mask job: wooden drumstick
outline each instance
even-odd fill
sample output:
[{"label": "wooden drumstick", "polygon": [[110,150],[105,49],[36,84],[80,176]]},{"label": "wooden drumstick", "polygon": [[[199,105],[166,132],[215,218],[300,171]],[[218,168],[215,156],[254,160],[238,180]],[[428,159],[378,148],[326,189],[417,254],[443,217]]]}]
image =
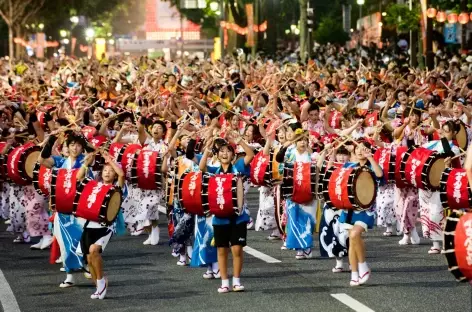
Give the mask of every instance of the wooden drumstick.
[{"label": "wooden drumstick", "polygon": [[451,160],[451,161],[457,158],[459,158],[467,154],[465,151],[449,159]]}]

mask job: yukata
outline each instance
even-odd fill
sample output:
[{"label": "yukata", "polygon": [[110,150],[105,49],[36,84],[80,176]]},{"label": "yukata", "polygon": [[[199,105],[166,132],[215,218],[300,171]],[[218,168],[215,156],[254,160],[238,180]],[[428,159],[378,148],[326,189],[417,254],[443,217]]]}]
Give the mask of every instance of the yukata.
[{"label": "yukata", "polygon": [[[293,202],[290,196],[285,201],[285,212],[287,216],[286,233],[286,247],[289,249],[303,250],[312,248],[314,245],[313,234],[315,230],[317,200],[314,199],[305,204],[300,204]],[[311,163],[311,155],[307,152],[300,155],[294,147],[287,149],[285,156],[284,164],[293,164],[296,162],[307,163]]]},{"label": "yukata", "polygon": [[[75,270],[81,269],[83,266],[82,257],[78,250],[83,232],[83,230],[86,220],[75,216],[71,214],[65,214],[56,212],[54,219],[54,235],[59,245],[61,253],[61,258],[66,272],[70,273]],[[81,153],[73,164],[70,158],[66,158],[59,156],[52,156],[55,168],[70,169],[78,169],[82,166],[84,155]]]},{"label": "yukata", "polygon": [[[125,221],[130,232],[141,231],[145,226],[150,226],[152,221],[159,220],[159,205],[164,197],[166,191],[162,190],[144,190],[134,186],[129,186],[128,192],[128,196],[121,206],[124,208]],[[167,145],[162,139],[156,143],[153,139],[149,138],[148,139],[143,150],[157,151],[161,155],[165,154],[167,150]]]},{"label": "yukata", "polygon": [[[443,241],[443,228],[445,217],[443,208],[440,197],[440,191],[432,191],[419,189],[420,217],[419,219],[422,225],[423,237],[431,239],[433,241]],[[437,141],[432,141],[423,145],[423,147],[437,152],[441,154],[445,152],[444,147],[441,140]],[[451,142],[448,142],[451,152],[457,155],[460,153],[460,149]]]}]

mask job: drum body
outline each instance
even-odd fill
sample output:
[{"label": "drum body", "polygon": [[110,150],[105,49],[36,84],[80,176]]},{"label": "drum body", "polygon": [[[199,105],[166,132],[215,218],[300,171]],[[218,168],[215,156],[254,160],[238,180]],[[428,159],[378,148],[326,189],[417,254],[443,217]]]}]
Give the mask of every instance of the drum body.
[{"label": "drum body", "polygon": [[448,270],[453,274],[457,281],[464,281],[472,279],[472,263],[470,256],[472,253],[472,244],[468,243],[472,238],[471,231],[472,233],[472,213],[463,214],[460,212],[453,211],[446,219],[444,228],[443,239],[444,253],[448,264]]},{"label": "drum body", "polygon": [[272,185],[272,170],[271,166],[270,155],[264,155],[263,151],[259,151],[255,156],[251,163],[250,170],[250,180],[253,185],[258,186],[268,186]]},{"label": "drum body", "polygon": [[119,154],[121,150],[125,145],[124,143],[120,143],[116,142],[117,143],[111,143],[109,147],[109,153],[110,155],[116,162],[121,163],[121,159],[118,159]]},{"label": "drum body", "polygon": [[465,124],[461,121],[459,124],[459,130],[457,134],[456,133],[456,138],[459,149],[460,148],[463,150],[467,150],[468,144],[468,134],[467,129]]},{"label": "drum body", "polygon": [[92,126],[85,126],[81,128],[81,131],[85,138],[90,141],[96,134],[97,132],[96,128]]},{"label": "drum body", "polygon": [[133,165],[131,171],[131,182],[139,187],[139,188],[147,190],[157,190],[162,189],[162,172],[161,174],[162,159],[157,151],[141,150],[139,154],[138,153],[134,154]]},{"label": "drum body", "polygon": [[337,209],[351,209],[358,210],[370,208],[375,201],[377,193],[377,185],[372,171],[367,167],[345,168],[341,167],[337,168],[334,166],[327,170],[323,182],[325,184],[323,193],[326,204]]},{"label": "drum body", "polygon": [[50,195],[51,197],[51,209],[64,214],[72,214],[73,210],[73,205],[76,193],[77,179],[77,173],[79,169],[58,169],[56,168],[52,170],[51,187]]},{"label": "drum body", "polygon": [[96,181],[87,179],[78,187],[73,206],[73,212],[75,216],[91,221],[102,223],[109,225],[113,223],[117,216],[121,207],[122,197],[121,189],[111,184],[107,185]]},{"label": "drum body", "polygon": [[216,217],[223,218],[229,218],[241,214],[242,212],[244,197],[243,181],[241,176],[233,174],[220,174],[212,175],[204,174],[202,179],[203,197],[202,195],[203,206],[203,210],[208,212]]},{"label": "drum body", "polygon": [[472,192],[470,187],[468,183],[467,175],[465,169],[459,169],[445,168],[441,176],[440,189],[439,188],[441,201],[444,209],[450,209],[455,210],[467,208],[472,207]]},{"label": "drum body", "polygon": [[135,154],[139,152],[142,148],[140,144],[128,144],[124,146],[123,146],[119,152],[117,161],[120,163],[127,179],[130,179],[132,175],[132,169],[135,157]]},{"label": "drum body", "polygon": [[52,174],[52,169],[50,169],[44,166],[41,166],[38,161],[35,165],[33,173],[33,185],[37,193],[40,195],[46,196],[46,197],[50,195],[51,184]]},{"label": "drum body", "polygon": [[406,182],[405,178],[401,171],[401,166],[403,158],[408,149],[407,147],[403,146],[398,146],[395,153],[395,157],[391,158],[391,161],[394,166],[394,181],[396,185],[397,188],[404,188],[408,186]]},{"label": "drum body", "polygon": [[7,163],[7,172],[10,179],[15,183],[22,186],[29,185],[32,183],[34,167],[40,155],[40,147],[36,146],[32,143],[28,143],[14,149],[9,153]]},{"label": "drum body", "polygon": [[383,171],[384,179],[389,182],[394,182],[395,180],[395,165],[394,156],[392,155],[391,148],[381,148],[377,149],[373,156],[375,161],[379,164]]},{"label": "drum body", "polygon": [[400,170],[407,184],[422,189],[435,191],[439,189],[441,174],[445,168],[444,157],[434,151],[421,147],[411,147],[404,155],[401,163]]},{"label": "drum body", "polygon": [[284,206],[285,204],[282,193],[282,187],[280,184],[275,186],[275,194],[274,198],[275,216],[276,223],[279,231],[282,235],[285,235],[285,227],[286,227],[284,219]]},{"label": "drum body", "polygon": [[[188,213],[197,215],[202,216],[208,214],[208,211],[203,211],[202,191],[203,177],[202,172],[192,172],[184,173],[180,178],[178,184],[178,189],[179,199],[181,206]],[[205,176],[207,180],[209,176]]]},{"label": "drum body", "polygon": [[309,163],[296,162],[293,164],[285,164],[284,169],[283,192],[285,197],[290,197],[293,202],[300,204],[306,204],[313,200],[317,190],[316,181],[316,166]]}]

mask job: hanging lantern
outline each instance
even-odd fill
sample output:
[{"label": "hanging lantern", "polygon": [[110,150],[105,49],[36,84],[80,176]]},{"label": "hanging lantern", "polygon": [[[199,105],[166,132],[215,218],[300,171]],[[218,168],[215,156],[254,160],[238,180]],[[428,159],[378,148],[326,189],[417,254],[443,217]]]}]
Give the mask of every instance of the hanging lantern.
[{"label": "hanging lantern", "polygon": [[442,23],[446,21],[446,13],[443,11],[439,11],[436,16],[436,18],[437,22]]},{"label": "hanging lantern", "polygon": [[458,14],[456,13],[450,13],[447,17],[448,23],[452,24],[457,23],[458,18]]},{"label": "hanging lantern", "polygon": [[467,24],[469,21],[469,14],[467,13],[463,13],[459,14],[458,20],[460,24]]},{"label": "hanging lantern", "polygon": [[429,8],[426,13],[426,14],[428,18],[432,18],[436,17],[437,11],[435,8]]},{"label": "hanging lantern", "polygon": [[472,13],[470,13],[469,20],[471,20],[472,22]]}]

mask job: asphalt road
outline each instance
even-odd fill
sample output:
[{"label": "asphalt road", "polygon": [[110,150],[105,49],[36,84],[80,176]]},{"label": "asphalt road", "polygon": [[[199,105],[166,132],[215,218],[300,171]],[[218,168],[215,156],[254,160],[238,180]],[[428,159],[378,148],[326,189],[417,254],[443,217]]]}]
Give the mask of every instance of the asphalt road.
[{"label": "asphalt road", "polygon": [[[106,300],[101,301],[88,299],[95,288],[80,274],[76,274],[76,287],[65,289],[57,287],[66,275],[59,271],[60,265],[50,265],[48,261],[49,251],[31,251],[28,245],[14,245],[12,235],[0,232],[0,268],[13,292],[21,312],[51,311],[85,312],[108,311],[270,311],[327,311],[389,311],[429,312],[440,311],[472,311],[472,287],[467,284],[458,284],[447,270],[445,257],[441,255],[428,255],[429,244],[425,242],[418,246],[399,247],[397,237],[383,238],[379,229],[368,233],[366,240],[368,262],[372,269],[372,275],[367,285],[354,288],[349,287],[350,273],[332,274],[331,270],[335,260],[320,258],[317,244],[315,258],[307,260],[295,260],[295,251],[280,251],[281,241],[266,241],[267,233],[249,231],[247,245],[282,262],[268,263],[246,253],[242,279],[247,292],[241,293],[218,294],[219,280],[205,280],[201,277],[205,270],[176,266],[176,259],[171,256],[165,231],[161,231],[161,243],[157,246],[143,246],[144,236],[136,237],[126,236],[113,238],[104,254],[106,274],[109,280],[109,290]],[[255,216],[257,202],[251,197],[251,214]],[[5,298],[5,285],[0,284],[0,298]],[[164,229],[165,215],[161,221]]]}]

